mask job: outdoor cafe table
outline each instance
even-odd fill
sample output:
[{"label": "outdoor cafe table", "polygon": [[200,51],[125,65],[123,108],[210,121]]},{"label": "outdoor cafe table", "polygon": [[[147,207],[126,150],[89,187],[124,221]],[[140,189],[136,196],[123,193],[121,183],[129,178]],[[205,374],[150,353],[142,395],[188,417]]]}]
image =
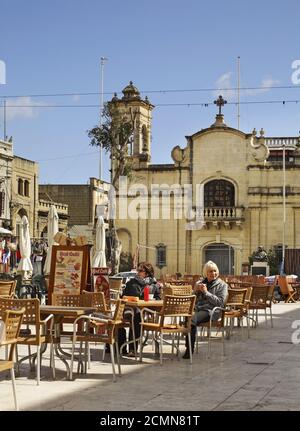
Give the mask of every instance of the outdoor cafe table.
[{"label": "outdoor cafe table", "polygon": [[61,339],[61,325],[64,318],[70,318],[73,320],[82,315],[88,315],[94,312],[96,308],[90,307],[81,307],[63,306],[47,305],[43,305],[39,307],[41,316],[47,316],[51,314],[54,316],[54,350],[57,357],[65,364],[67,373],[67,380],[70,380],[70,368],[68,363],[66,359],[71,357],[71,355],[64,351],[60,345]]}]

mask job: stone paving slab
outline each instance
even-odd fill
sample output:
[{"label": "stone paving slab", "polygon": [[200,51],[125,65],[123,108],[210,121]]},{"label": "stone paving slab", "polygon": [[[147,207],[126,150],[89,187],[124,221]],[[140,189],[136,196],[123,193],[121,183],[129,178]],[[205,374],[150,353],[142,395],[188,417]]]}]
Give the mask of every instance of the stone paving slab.
[{"label": "stone paving slab", "polygon": [[[240,330],[236,328],[231,339],[225,341],[226,357],[221,356],[221,339],[213,339],[211,359],[207,359],[207,341],[200,341],[198,354],[194,354],[192,367],[188,361],[172,358],[169,347],[165,345],[164,364],[160,366],[159,361],[152,356],[150,344],[146,349],[145,359],[140,363],[131,358],[122,358],[122,377],[117,379],[117,383],[112,382],[111,366],[107,357],[104,363],[100,360],[102,352],[99,347],[91,346],[92,364],[87,374],[75,374],[75,381],[67,381],[64,365],[57,358],[56,363],[56,381],[52,380],[49,365],[49,353],[47,349],[43,363],[40,386],[36,385],[35,374],[29,371],[28,364],[22,363],[21,374],[16,381],[18,398],[21,410],[30,411],[138,411],[223,411],[300,410],[300,345],[291,343],[292,332],[291,325],[294,320],[300,319],[300,302],[293,304],[274,304],[274,328],[266,326],[262,318],[257,328],[251,328],[250,340],[245,330],[243,339]],[[13,410],[13,400],[10,380],[0,373],[0,411]],[[184,351],[183,339],[180,350]]]}]

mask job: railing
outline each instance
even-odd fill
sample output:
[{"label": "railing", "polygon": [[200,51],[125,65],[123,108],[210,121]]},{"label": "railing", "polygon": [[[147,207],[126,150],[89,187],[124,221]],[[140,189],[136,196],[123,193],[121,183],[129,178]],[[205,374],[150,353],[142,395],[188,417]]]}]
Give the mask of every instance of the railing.
[{"label": "railing", "polygon": [[54,204],[57,210],[63,213],[68,213],[68,204],[53,203],[48,201],[45,201],[40,199],[39,202],[39,209],[43,211],[49,210],[51,205]]},{"label": "railing", "polygon": [[266,145],[270,148],[282,148],[283,146],[287,147],[291,147],[295,148],[298,143],[299,139],[298,137],[266,137],[265,140]]},{"label": "railing", "polygon": [[204,215],[204,221],[215,220],[223,221],[226,220],[239,220],[243,218],[243,216],[244,208],[240,207],[208,207],[204,209],[203,217]]}]

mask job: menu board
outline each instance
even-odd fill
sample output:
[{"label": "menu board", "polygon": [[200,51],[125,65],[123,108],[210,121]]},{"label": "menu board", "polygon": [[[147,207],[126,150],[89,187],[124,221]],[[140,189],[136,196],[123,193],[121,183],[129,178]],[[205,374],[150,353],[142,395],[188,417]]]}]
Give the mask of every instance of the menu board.
[{"label": "menu board", "polygon": [[88,255],[89,257],[87,246],[53,246],[52,251],[51,268],[49,282],[49,304],[51,300],[52,293],[69,295],[67,294],[80,294],[82,290],[86,288],[87,281]]}]

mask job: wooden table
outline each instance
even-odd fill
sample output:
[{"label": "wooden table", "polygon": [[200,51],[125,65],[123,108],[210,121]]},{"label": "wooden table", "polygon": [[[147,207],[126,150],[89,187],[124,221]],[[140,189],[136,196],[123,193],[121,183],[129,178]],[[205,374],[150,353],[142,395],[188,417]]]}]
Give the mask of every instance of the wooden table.
[{"label": "wooden table", "polygon": [[66,368],[67,376],[67,380],[70,380],[70,368],[68,363],[66,359],[71,357],[71,355],[63,350],[60,344],[61,338],[61,325],[64,318],[70,318],[74,320],[78,317],[82,315],[89,315],[97,310],[92,307],[79,307],[47,305],[43,305],[39,307],[41,316],[54,315],[54,350],[57,357],[65,364]]},{"label": "wooden table", "polygon": [[163,304],[163,300],[151,300],[147,301],[143,300],[138,300],[140,301],[127,301],[126,306],[127,307],[143,309],[143,308],[158,309],[162,308]]}]

